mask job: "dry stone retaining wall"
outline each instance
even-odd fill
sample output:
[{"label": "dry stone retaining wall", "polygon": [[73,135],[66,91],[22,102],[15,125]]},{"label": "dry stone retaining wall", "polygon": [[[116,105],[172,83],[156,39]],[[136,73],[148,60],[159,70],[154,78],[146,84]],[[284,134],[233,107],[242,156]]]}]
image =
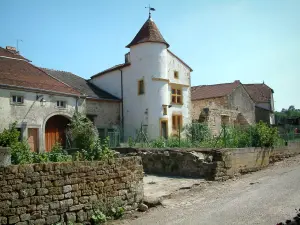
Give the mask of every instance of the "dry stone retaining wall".
[{"label": "dry stone retaining wall", "polygon": [[52,163],[19,165],[4,167],[0,167],[0,224],[12,224],[23,225],[36,224],[40,225],[45,224],[54,224],[69,221],[82,223],[88,221],[94,213],[93,210],[100,206],[103,208],[115,204],[125,207],[125,211],[137,208],[138,204],[143,198],[143,169],[140,157],[124,157],[105,161]]},{"label": "dry stone retaining wall", "polygon": [[191,177],[204,178],[210,180],[225,180],[230,178],[237,174],[245,173],[259,170],[269,165],[270,163],[281,160],[284,158],[300,154],[300,143],[290,143],[286,146],[272,149],[268,148],[246,148],[224,149],[160,149],[120,148],[114,149],[123,154],[142,156],[143,165],[145,172],[152,174]]}]

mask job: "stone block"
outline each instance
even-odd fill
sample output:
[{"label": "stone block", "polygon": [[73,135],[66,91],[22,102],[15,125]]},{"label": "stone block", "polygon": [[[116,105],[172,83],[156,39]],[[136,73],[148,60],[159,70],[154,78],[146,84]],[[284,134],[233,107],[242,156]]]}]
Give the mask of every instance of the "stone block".
[{"label": "stone block", "polygon": [[30,204],[41,204],[45,201],[45,197],[43,196],[32,196],[31,199]]},{"label": "stone block", "polygon": [[30,198],[26,198],[22,199],[13,199],[11,203],[12,208],[13,207],[22,206],[26,205],[25,206],[30,204]]},{"label": "stone block", "polygon": [[7,217],[0,217],[0,224],[7,224]]},{"label": "stone block", "polygon": [[19,216],[11,216],[9,217],[8,218],[8,224],[15,224],[20,221],[20,220]]},{"label": "stone block", "polygon": [[34,194],[35,196],[36,190],[32,188],[29,189],[26,189],[20,190],[20,198],[24,198],[33,196]]},{"label": "stone block", "polygon": [[47,195],[49,192],[50,191],[46,188],[38,188],[37,191],[36,195],[40,196]]},{"label": "stone block", "polygon": [[17,225],[28,225],[28,222],[26,221],[22,222],[19,222],[15,224]]},{"label": "stone block", "polygon": [[65,185],[67,186],[63,186],[63,193],[67,193],[72,191],[72,186],[70,185]]},{"label": "stone block", "polygon": [[79,222],[83,222],[87,220],[87,213],[82,210],[81,209],[78,213],[77,211],[77,221]]},{"label": "stone block", "polygon": [[62,187],[49,187],[49,195],[58,195],[63,194],[62,189]]},{"label": "stone block", "polygon": [[37,205],[37,210],[46,211],[50,210],[49,209],[49,204],[39,204],[41,205]]},{"label": "stone block", "polygon": [[11,157],[10,148],[2,147],[0,147],[0,167],[7,167],[11,165]]},{"label": "stone block", "polygon": [[16,209],[16,214],[20,215],[26,213],[27,209],[26,207],[19,207],[17,208]]},{"label": "stone block", "polygon": [[53,216],[48,216],[46,219],[46,224],[51,224],[49,225],[54,224],[60,221],[60,216],[58,215],[51,215]]},{"label": "stone block", "polygon": [[78,204],[80,205],[75,205],[70,207],[69,210],[69,211],[73,212],[74,211],[78,211],[82,209],[84,209],[82,208],[86,205],[82,204]]},{"label": "stone block", "polygon": [[55,201],[57,202],[51,202],[49,203],[50,209],[57,209],[61,206],[60,205],[59,201]]},{"label": "stone block", "polygon": [[76,213],[70,212],[71,213],[66,213],[66,218],[68,222],[76,222]]},{"label": "stone block", "polygon": [[36,219],[34,222],[35,225],[42,225],[46,224],[46,220],[42,218],[43,219]]},{"label": "stone block", "polygon": [[21,215],[20,216],[20,220],[23,221],[29,221],[30,219],[30,214],[23,214]]},{"label": "stone block", "polygon": [[72,193],[70,192],[65,194],[65,198],[67,199],[72,197]]},{"label": "stone block", "polygon": [[60,207],[65,208],[66,208],[73,205],[73,199],[68,199],[60,201]]}]

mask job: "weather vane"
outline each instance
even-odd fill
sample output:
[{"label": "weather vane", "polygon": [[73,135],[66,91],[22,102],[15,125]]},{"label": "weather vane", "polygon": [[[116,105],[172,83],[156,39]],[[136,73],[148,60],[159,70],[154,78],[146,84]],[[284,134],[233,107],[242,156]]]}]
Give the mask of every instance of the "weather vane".
[{"label": "weather vane", "polygon": [[149,9],[149,18],[151,18],[151,11],[155,11],[155,8],[152,8],[150,5],[150,3],[148,7],[144,7]]}]

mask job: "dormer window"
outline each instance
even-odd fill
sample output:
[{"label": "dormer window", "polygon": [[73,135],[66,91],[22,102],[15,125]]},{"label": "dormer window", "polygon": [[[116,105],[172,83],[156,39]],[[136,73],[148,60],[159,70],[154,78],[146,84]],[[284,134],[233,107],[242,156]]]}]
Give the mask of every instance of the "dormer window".
[{"label": "dormer window", "polygon": [[23,104],[24,102],[24,97],[19,95],[12,95],[11,100],[12,103],[15,104]]},{"label": "dormer window", "polygon": [[56,107],[57,106],[59,108],[66,108],[66,101],[57,101]]},{"label": "dormer window", "polygon": [[177,79],[179,78],[179,74],[178,71],[174,71],[174,78]]}]

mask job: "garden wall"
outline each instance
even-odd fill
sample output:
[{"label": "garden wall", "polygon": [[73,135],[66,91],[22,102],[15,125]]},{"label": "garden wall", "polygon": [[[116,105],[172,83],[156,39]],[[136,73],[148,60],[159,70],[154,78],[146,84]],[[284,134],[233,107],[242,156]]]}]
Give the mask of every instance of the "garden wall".
[{"label": "garden wall", "polygon": [[126,157],[103,161],[96,161],[35,164],[19,165],[4,167],[0,167],[0,224],[15,224],[19,225],[40,224],[55,224],[59,222],[74,221],[82,223],[89,220],[94,213],[93,209],[115,206],[124,206],[125,210],[129,210],[137,208],[138,204],[143,198],[143,169],[140,157]]},{"label": "garden wall", "polygon": [[300,143],[289,143],[288,146],[273,149],[267,148],[248,148],[226,149],[167,149],[160,149],[120,148],[114,149],[123,154],[134,155],[138,155],[142,157],[144,172],[151,174],[203,178],[210,180],[225,180],[231,178],[236,174],[256,171],[265,167],[271,163],[300,153]]}]

